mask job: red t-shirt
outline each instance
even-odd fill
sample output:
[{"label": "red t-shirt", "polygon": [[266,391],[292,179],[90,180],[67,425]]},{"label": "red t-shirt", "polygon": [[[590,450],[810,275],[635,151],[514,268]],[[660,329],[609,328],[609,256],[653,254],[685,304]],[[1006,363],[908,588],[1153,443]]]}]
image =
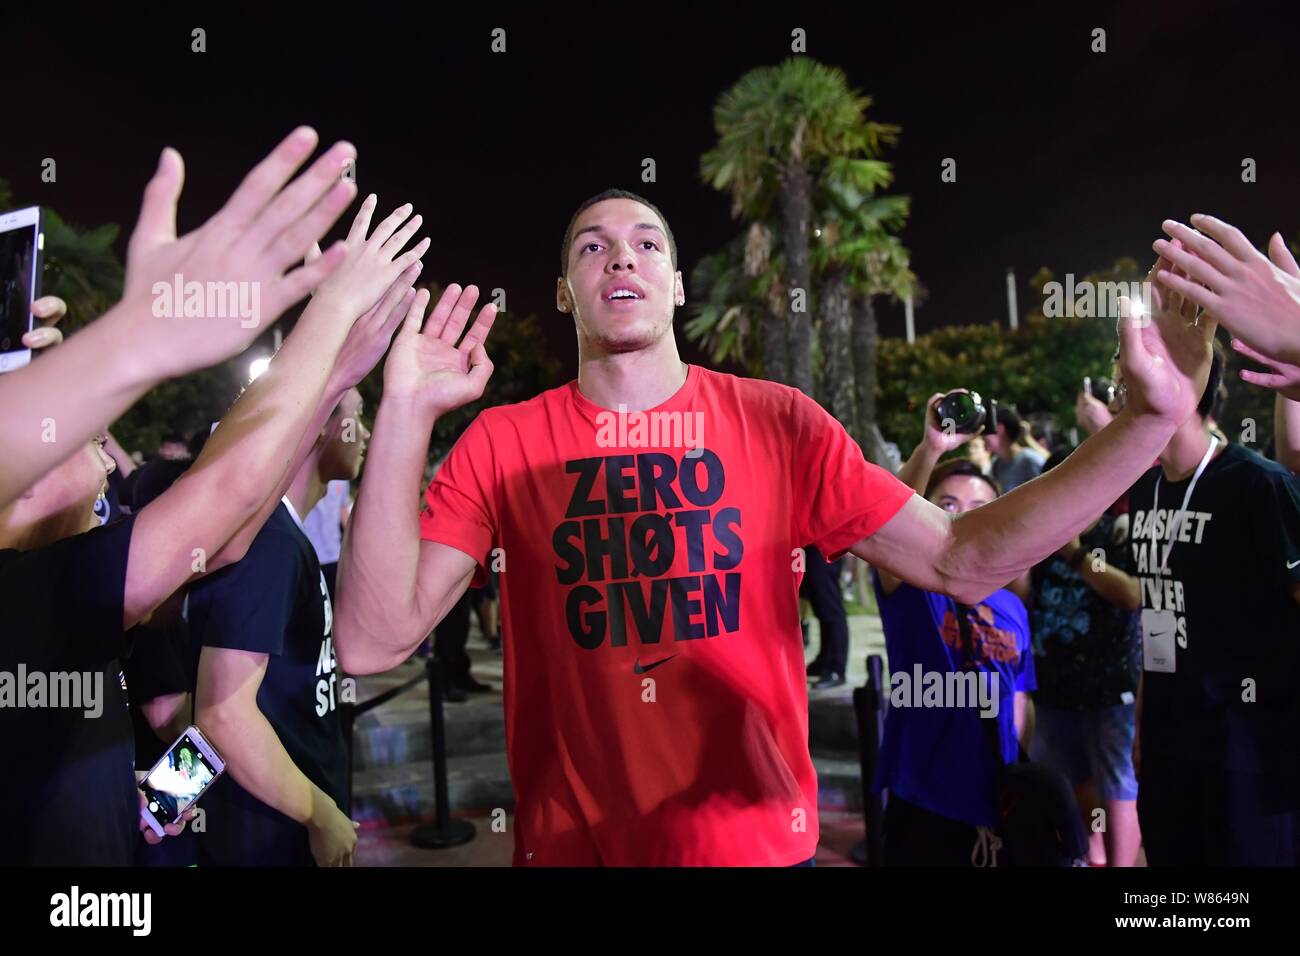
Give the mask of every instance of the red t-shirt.
[{"label": "red t-shirt", "polygon": [[421,537],[457,548],[480,562],[479,577],[499,547],[507,746],[516,800],[516,865],[788,865],[813,857],[818,840],[818,779],[809,753],[807,693],[797,594],[802,572],[795,551],[813,543],[831,560],[892,518],[913,492],[889,473],[870,464],[839,423],[796,389],[691,367],[683,388],[658,408],[619,415],[596,406],[572,382],[521,404],[484,410],[461,437],[426,492]]}]

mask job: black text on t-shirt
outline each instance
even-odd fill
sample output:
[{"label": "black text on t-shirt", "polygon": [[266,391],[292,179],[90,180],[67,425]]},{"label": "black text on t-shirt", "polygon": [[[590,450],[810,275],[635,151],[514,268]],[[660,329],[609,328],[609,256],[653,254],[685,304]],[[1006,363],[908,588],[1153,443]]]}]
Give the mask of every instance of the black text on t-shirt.
[{"label": "black text on t-shirt", "polygon": [[[711,508],[720,500],[725,484],[725,471],[718,455],[706,448],[677,459],[668,454],[652,453],[585,458],[566,462],[565,471],[574,481],[565,519],[553,530],[552,545],[561,563],[555,571],[560,585],[573,585],[566,599],[566,618],[571,635],[580,647],[591,650],[601,647],[608,635],[610,647],[627,645],[627,611],[640,644],[659,643],[666,610],[671,605],[674,640],[691,640],[739,631],[741,574],[736,569],[743,555],[740,508]],[[662,577],[673,565],[679,544],[678,531],[687,552],[688,576]],[[592,584],[605,582],[603,591]]]}]

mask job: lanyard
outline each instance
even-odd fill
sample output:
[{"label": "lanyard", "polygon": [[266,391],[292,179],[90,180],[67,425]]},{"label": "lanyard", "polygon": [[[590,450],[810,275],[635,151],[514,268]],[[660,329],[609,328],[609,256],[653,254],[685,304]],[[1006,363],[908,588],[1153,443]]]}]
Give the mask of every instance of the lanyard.
[{"label": "lanyard", "polygon": [[[1199,479],[1210,461],[1219,441],[1218,436],[1211,436],[1211,441],[1193,476],[1185,494],[1182,504],[1170,528],[1170,539],[1164,554],[1164,560],[1155,572],[1160,575],[1168,574],[1168,562],[1192,494]],[[1152,515],[1158,510],[1158,501],[1160,482],[1162,475],[1158,472],[1153,497]],[[1154,542],[1158,554],[1158,543]]]}]

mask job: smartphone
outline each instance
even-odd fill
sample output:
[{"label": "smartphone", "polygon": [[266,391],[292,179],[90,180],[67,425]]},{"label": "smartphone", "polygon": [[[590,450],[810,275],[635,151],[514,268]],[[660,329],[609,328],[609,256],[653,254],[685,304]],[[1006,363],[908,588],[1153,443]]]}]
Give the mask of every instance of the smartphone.
[{"label": "smartphone", "polygon": [[0,213],[0,373],[23,367],[30,362],[31,351],[22,345],[22,337],[33,328],[31,305],[40,295],[40,283],[44,237],[41,207],[33,207]]},{"label": "smartphone", "polygon": [[158,836],[165,836],[164,827],[178,819],[225,770],[225,762],[196,726],[190,726],[138,784],[145,796],[144,819]]}]

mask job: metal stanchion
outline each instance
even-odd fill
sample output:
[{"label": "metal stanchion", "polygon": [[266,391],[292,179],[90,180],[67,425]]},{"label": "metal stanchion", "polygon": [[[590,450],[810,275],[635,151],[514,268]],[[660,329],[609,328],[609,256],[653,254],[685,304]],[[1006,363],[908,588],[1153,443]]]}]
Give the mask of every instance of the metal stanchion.
[{"label": "metal stanchion", "polygon": [[345,743],[347,788],[347,811],[350,815],[353,801],[354,730],[356,713],[355,705],[350,703],[343,703],[340,708],[343,733]]},{"label": "metal stanchion", "polygon": [[850,856],[854,862],[864,866],[883,866],[883,830],[884,798],[873,791],[872,782],[878,762],[883,724],[883,658],[876,653],[867,656],[867,679],[864,686],[854,689],[853,699],[858,728],[862,790],[866,838],[851,849]]},{"label": "metal stanchion", "polygon": [[476,829],[470,821],[450,818],[447,779],[445,727],[443,708],[443,685],[441,669],[435,656],[431,655],[426,662],[426,674],[428,682],[431,724],[435,809],[436,817],[435,822],[416,827],[411,834],[411,841],[414,846],[427,849],[443,849],[465,844],[475,837]]}]

